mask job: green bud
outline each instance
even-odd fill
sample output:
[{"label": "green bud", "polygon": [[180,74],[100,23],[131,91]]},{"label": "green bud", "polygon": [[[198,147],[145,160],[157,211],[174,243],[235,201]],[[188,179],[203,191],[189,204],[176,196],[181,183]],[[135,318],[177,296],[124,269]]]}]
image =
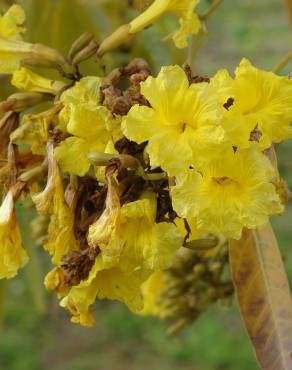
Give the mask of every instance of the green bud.
[{"label": "green bud", "polygon": [[194,271],[195,276],[199,277],[203,275],[205,273],[206,269],[205,265],[201,263],[200,264],[196,264],[193,268],[193,273]]},{"label": "green bud", "polygon": [[73,66],[76,66],[83,61],[88,59],[95,54],[99,46],[95,41],[91,41],[88,45],[77,53],[74,57],[72,62]]},{"label": "green bud", "polygon": [[217,262],[213,262],[210,267],[210,271],[211,271],[214,277],[219,277],[221,273],[223,268],[224,268],[224,265],[219,261],[215,261]]},{"label": "green bud", "polygon": [[76,54],[86,47],[92,41],[94,37],[94,34],[91,32],[85,32],[73,42],[73,43],[68,54],[68,58],[71,63]]},{"label": "green bud", "polygon": [[194,283],[198,280],[198,276],[196,274],[192,273],[190,274],[188,274],[185,279],[186,281],[186,282],[190,283]]},{"label": "green bud", "polygon": [[207,239],[199,239],[195,240],[185,243],[184,247],[196,251],[194,250],[209,249],[216,247],[218,240],[215,238],[211,238]]},{"label": "green bud", "polygon": [[32,61],[35,57],[37,61],[38,60],[43,60],[48,63],[50,63],[53,65],[59,65],[63,66],[64,65],[68,65],[67,61],[61,53],[54,49],[42,44],[33,44],[32,51],[30,58]]}]

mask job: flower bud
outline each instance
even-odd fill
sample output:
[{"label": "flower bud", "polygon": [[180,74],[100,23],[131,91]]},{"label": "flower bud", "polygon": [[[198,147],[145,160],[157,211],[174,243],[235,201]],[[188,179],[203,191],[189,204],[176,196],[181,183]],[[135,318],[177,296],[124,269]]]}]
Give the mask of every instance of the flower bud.
[{"label": "flower bud", "polygon": [[79,64],[81,62],[88,59],[95,54],[99,46],[95,41],[91,41],[86,47],[77,53],[73,59],[72,64],[75,66]]},{"label": "flower bud", "polygon": [[113,50],[114,49],[130,39],[132,35],[130,31],[131,27],[129,24],[125,24],[127,25],[123,25],[120,27],[118,29],[102,42],[97,52],[97,56],[100,57],[102,56],[109,51]]},{"label": "flower bud", "polygon": [[38,61],[40,59],[52,64],[53,65],[68,65],[68,63],[62,54],[60,53],[56,50],[45,45],[41,44],[33,44],[32,46],[30,58],[33,60],[35,57]]},{"label": "flower bud", "polygon": [[14,73],[11,82],[11,84],[21,90],[29,92],[37,92],[51,94],[55,95],[62,89],[63,89],[66,84],[60,81],[56,81],[50,80],[39,75],[33,72],[26,68],[22,68]]},{"label": "flower bud", "polygon": [[76,39],[72,45],[68,54],[68,58],[71,62],[73,60],[77,53],[78,53],[83,49],[88,46],[93,39],[94,38],[94,34],[91,32],[84,32],[80,37]]},{"label": "flower bud", "polygon": [[21,66],[28,68],[35,68],[33,67],[42,68],[46,68],[50,69],[51,68],[56,68],[55,63],[39,58],[35,57],[27,56],[21,60]]},{"label": "flower bud", "polygon": [[202,276],[206,270],[206,266],[202,263],[198,263],[200,264],[196,264],[193,268],[193,273],[198,277]]},{"label": "flower bud", "polygon": [[0,104],[0,110],[4,109],[7,113],[8,111],[21,112],[43,102],[51,99],[51,96],[49,94],[33,93],[15,93],[8,97],[8,99]]},{"label": "flower bud", "polygon": [[184,244],[185,247],[192,250],[205,249],[210,249],[216,247],[216,246],[218,242],[216,238],[208,238],[204,239],[199,239],[193,240]]}]

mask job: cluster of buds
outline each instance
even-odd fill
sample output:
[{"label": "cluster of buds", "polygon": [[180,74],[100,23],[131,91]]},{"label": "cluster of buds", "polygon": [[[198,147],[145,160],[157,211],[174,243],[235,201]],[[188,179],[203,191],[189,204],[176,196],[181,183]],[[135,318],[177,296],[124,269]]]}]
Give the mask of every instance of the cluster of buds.
[{"label": "cluster of buds", "polygon": [[228,246],[225,239],[216,241],[216,246],[211,248],[197,245],[194,250],[183,248],[178,252],[172,266],[166,270],[157,272],[143,285],[143,291],[145,296],[144,309],[143,314],[159,316],[162,320],[166,320],[169,325],[168,334],[173,335],[180,331],[197,319],[213,305],[218,302],[224,306],[231,304],[234,291],[233,285],[229,278],[228,265]]}]

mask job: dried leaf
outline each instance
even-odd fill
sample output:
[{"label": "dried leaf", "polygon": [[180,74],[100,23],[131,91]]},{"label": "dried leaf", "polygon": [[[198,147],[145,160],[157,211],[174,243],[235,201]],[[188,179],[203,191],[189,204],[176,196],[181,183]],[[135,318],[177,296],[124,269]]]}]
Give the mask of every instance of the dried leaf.
[{"label": "dried leaf", "polygon": [[284,3],[286,7],[287,11],[290,21],[291,24],[292,22],[292,0],[284,0]]},{"label": "dried leaf", "polygon": [[292,370],[292,305],[289,287],[278,245],[271,226],[269,224],[258,230],[252,231],[245,229],[241,240],[232,240],[230,243],[230,264],[233,281],[236,291],[241,312],[247,331],[255,349],[258,360],[263,370]]}]

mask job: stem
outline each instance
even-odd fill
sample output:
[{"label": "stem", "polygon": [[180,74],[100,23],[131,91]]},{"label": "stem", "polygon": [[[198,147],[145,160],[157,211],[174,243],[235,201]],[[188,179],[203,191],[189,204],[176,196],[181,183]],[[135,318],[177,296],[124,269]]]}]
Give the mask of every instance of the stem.
[{"label": "stem", "polygon": [[143,168],[139,160],[132,156],[123,154],[110,154],[106,153],[90,152],[88,155],[89,162],[96,166],[108,166],[112,164],[116,163],[122,168],[130,168],[136,170],[137,175],[141,177],[147,181],[159,181],[167,178],[166,173],[146,173]]},{"label": "stem", "polygon": [[42,164],[24,172],[18,177],[18,180],[24,182],[28,182],[32,180],[34,180],[44,173],[47,169],[48,165],[47,159],[46,158]]},{"label": "stem", "polygon": [[3,328],[5,315],[5,307],[6,289],[6,281],[5,279],[1,279],[0,282],[0,333]]},{"label": "stem", "polygon": [[201,22],[202,21],[205,21],[223,2],[223,0],[214,0],[212,4],[210,6],[200,17]]},{"label": "stem", "polygon": [[146,173],[144,170],[144,169],[140,163],[139,166],[136,172],[138,176],[139,176],[145,180],[148,181],[160,181],[166,179],[167,179],[167,175],[165,172],[159,173]]},{"label": "stem", "polygon": [[112,160],[118,156],[117,154],[113,154],[94,152],[89,152],[88,157],[89,162],[92,164],[96,166],[108,166],[111,162]]},{"label": "stem", "polygon": [[277,73],[285,67],[292,59],[292,51],[290,51],[272,70],[272,72]]}]

